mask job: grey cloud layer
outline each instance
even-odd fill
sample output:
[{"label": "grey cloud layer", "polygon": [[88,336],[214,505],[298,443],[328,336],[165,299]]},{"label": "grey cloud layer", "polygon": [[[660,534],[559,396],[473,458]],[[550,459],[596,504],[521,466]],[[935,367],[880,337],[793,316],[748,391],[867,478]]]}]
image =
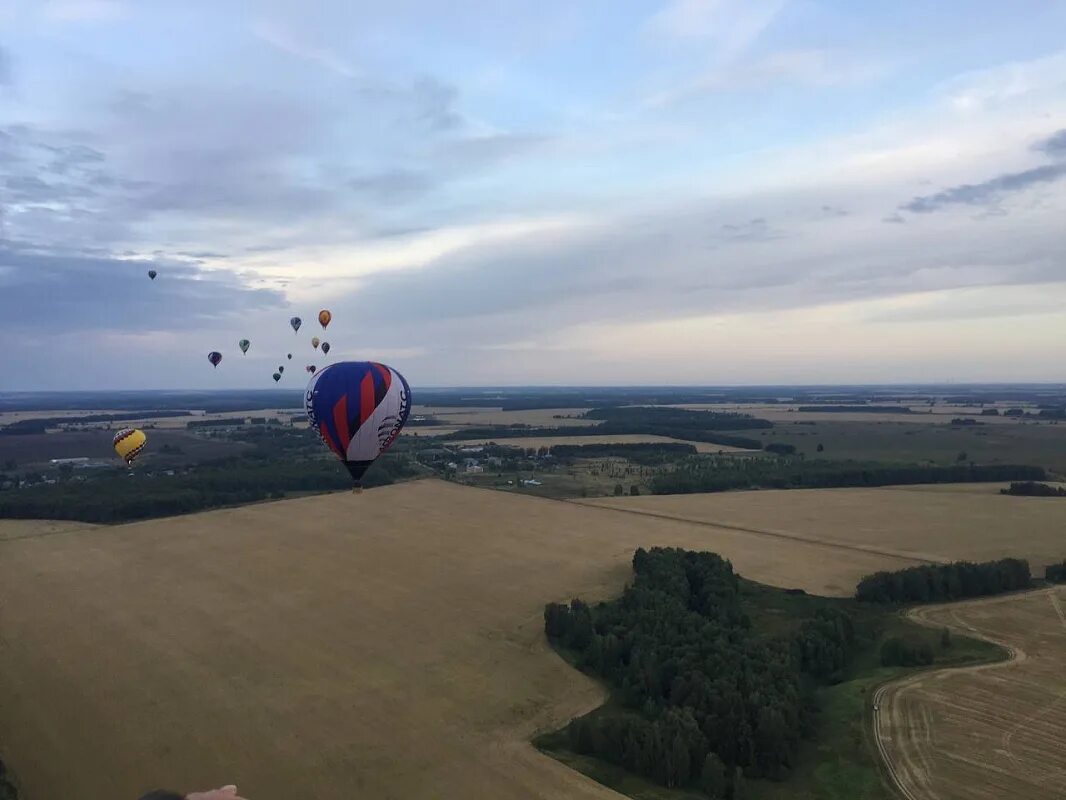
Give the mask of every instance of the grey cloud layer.
[{"label": "grey cloud layer", "polygon": [[[256,309],[285,307],[285,299],[276,291],[245,288],[236,276],[227,272],[204,273],[191,263],[172,260],[123,260],[73,251],[42,252],[31,247],[0,243],[0,330],[19,331],[37,330],[50,334],[91,330],[142,331],[186,329],[216,323],[221,319]],[[154,268],[160,273],[154,282],[149,280],[147,270]]]},{"label": "grey cloud layer", "polygon": [[[915,213],[930,213],[952,205],[985,205],[1000,199],[1009,194],[1021,191],[1037,185],[1054,182],[1066,176],[1066,163],[1052,163],[1017,172],[1004,174],[976,184],[965,184],[949,188],[931,195],[916,197],[899,208]],[[1056,159],[1066,155],[1066,130],[1061,130],[1036,145],[1035,149]]]}]

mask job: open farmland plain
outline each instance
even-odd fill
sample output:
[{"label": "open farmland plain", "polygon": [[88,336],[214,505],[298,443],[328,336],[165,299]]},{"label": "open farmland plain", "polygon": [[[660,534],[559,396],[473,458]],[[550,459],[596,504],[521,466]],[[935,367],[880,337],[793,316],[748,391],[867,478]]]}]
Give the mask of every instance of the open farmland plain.
[{"label": "open farmland plain", "polygon": [[610,434],[612,435],[537,436],[510,438],[503,437],[499,438],[487,437],[453,442],[460,446],[482,445],[492,441],[502,446],[538,449],[542,447],[550,448],[556,445],[595,445],[649,443],[675,443],[692,444],[698,453],[745,453],[750,454],[757,451],[705,442],[699,442],[652,434]]},{"label": "open farmland plain", "polygon": [[874,721],[879,744],[900,790],[910,800],[1000,800],[1004,798],[1051,800],[1066,797],[1066,678],[1062,666],[1066,659],[1066,586],[1026,594],[916,609],[912,615],[925,624],[991,640],[1011,648],[1012,660],[996,664],[916,675],[881,689]]},{"label": "open farmland plain", "polygon": [[1066,558],[1066,499],[1014,497],[997,494],[1003,484],[965,484],[937,486],[760,491],[590,499],[577,502],[658,517],[731,527],[775,537],[786,537],[850,547],[927,561],[988,560],[1012,556],[1030,559],[1035,574],[1042,575],[1043,566]]},{"label": "open farmland plain", "polygon": [[0,755],[18,774],[29,799],[115,800],[157,785],[187,788],[235,782],[253,798],[312,797],[321,800],[364,798],[616,798],[620,796],[532,749],[528,739],[602,703],[602,689],[551,652],[542,633],[546,601],[611,596],[622,590],[636,546],[672,545],[716,551],[731,559],[740,573],[755,580],[827,594],[848,595],[862,574],[914,565],[914,560],[837,544],[775,539],[685,522],[425,481],[350,494],[344,493],[0,542]]},{"label": "open farmland plain", "polygon": [[440,407],[415,405],[412,409],[412,415],[422,415],[435,417],[446,424],[465,427],[496,425],[527,425],[535,427],[590,426],[599,424],[598,420],[579,418],[590,409],[584,408],[565,408],[510,410],[506,411],[499,408],[465,407]]}]

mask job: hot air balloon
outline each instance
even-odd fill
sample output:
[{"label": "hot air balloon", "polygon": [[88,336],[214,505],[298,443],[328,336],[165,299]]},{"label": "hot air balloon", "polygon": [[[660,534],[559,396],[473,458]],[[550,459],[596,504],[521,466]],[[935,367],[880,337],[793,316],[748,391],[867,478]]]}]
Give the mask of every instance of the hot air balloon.
[{"label": "hot air balloon", "polygon": [[408,417],[411,406],[411,395],[407,380],[393,369],[377,362],[339,362],[323,368],[309,383],[305,397],[305,408],[312,428],[317,431],[324,443],[343,461],[358,489],[362,477],[371,464],[394,442]]},{"label": "hot air balloon", "polygon": [[283,374],[284,372],[284,366],[279,365],[278,370],[278,372]]},{"label": "hot air balloon", "polygon": [[319,338],[317,337],[312,337],[311,342],[313,348],[318,349],[320,342]]},{"label": "hot air balloon", "polygon": [[243,339],[239,341],[239,347],[242,353],[246,354],[250,346],[250,341],[247,339]]},{"label": "hot air balloon", "polygon": [[292,354],[290,353],[287,354],[287,359],[290,360],[292,359]]},{"label": "hot air balloon", "polygon": [[280,381],[282,375],[278,372],[274,372],[272,377],[275,381],[276,382]]},{"label": "hot air balloon", "polygon": [[316,371],[316,369],[317,369],[315,365],[307,365],[305,368],[306,371],[313,375]]},{"label": "hot air balloon", "polygon": [[290,319],[290,324],[294,331],[297,333],[302,324],[302,320],[298,317],[295,316]]},{"label": "hot air balloon", "polygon": [[212,365],[216,368],[222,359],[222,353],[215,351],[213,351],[208,354],[208,359]]},{"label": "hot air balloon", "polygon": [[332,318],[332,314],[329,310],[323,309],[318,313],[318,319],[323,329],[327,328]]},{"label": "hot air balloon", "polygon": [[330,344],[327,342],[322,342],[321,345],[322,352],[327,355],[331,348]]},{"label": "hot air balloon", "polygon": [[149,278],[154,281],[157,275],[157,271],[153,269],[150,269],[147,274],[148,274]]},{"label": "hot air balloon", "polygon": [[113,445],[117,454],[126,461],[127,465],[132,465],[132,463],[145,447],[147,438],[143,431],[131,428],[127,428],[119,431],[113,438]]}]

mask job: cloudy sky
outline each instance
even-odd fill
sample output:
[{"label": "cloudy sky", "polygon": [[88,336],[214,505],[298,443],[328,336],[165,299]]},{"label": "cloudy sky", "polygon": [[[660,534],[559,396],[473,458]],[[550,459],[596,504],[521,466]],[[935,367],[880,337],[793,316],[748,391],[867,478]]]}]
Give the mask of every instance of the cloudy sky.
[{"label": "cloudy sky", "polygon": [[[1066,3],[1049,0],[859,3],[848,0],[393,0],[387,3],[352,0],[0,0],[0,389],[268,387],[274,367],[293,351],[290,385],[301,385],[318,308],[332,308],[331,357],[384,359],[418,385],[587,384],[699,384],[1066,380]],[[286,324],[293,314],[307,320],[298,337]],[[206,360],[213,348],[225,355],[217,371]],[[246,335],[254,344],[242,358],[235,343]]]}]

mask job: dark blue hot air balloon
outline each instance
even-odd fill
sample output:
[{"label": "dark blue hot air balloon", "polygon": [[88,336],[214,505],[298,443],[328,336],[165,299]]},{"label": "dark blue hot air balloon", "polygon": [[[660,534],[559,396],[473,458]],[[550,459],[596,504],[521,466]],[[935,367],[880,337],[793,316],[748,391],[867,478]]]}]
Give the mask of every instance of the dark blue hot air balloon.
[{"label": "dark blue hot air balloon", "polygon": [[407,419],[411,408],[411,392],[406,379],[391,367],[375,362],[340,362],[321,369],[312,379],[306,390],[305,407],[311,426],[328,446],[342,461],[358,487],[362,476],[377,458],[395,441]]}]

